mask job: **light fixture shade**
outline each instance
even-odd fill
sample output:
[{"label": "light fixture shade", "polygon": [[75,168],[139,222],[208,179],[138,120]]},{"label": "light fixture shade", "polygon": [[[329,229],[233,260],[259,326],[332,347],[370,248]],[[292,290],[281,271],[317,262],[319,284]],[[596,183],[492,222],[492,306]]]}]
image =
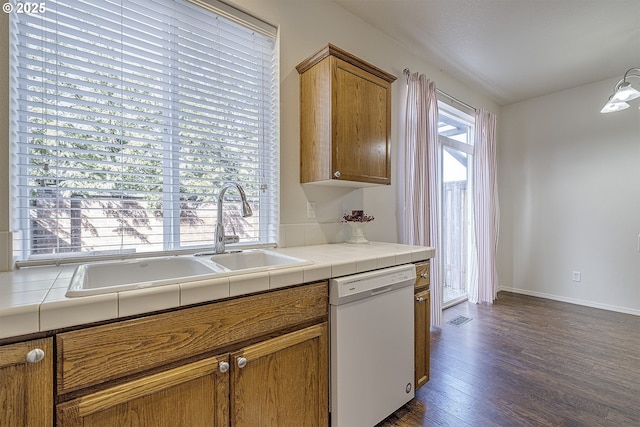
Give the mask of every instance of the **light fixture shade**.
[{"label": "light fixture shade", "polygon": [[640,91],[632,87],[630,83],[626,80],[629,78],[636,78],[640,79],[640,67],[633,67],[626,71],[622,79],[618,81],[614,87],[614,94],[610,96],[608,101],[600,112],[603,113],[607,113],[620,111],[630,107],[627,101],[630,101],[640,97]]},{"label": "light fixture shade", "polygon": [[611,98],[600,111],[602,113],[607,113],[619,111],[623,110],[629,107],[629,104],[625,102],[620,101],[614,102],[612,98]]},{"label": "light fixture shade", "polygon": [[623,102],[635,99],[640,97],[640,91],[633,88],[629,82],[623,82],[618,89],[611,100],[613,102]]}]

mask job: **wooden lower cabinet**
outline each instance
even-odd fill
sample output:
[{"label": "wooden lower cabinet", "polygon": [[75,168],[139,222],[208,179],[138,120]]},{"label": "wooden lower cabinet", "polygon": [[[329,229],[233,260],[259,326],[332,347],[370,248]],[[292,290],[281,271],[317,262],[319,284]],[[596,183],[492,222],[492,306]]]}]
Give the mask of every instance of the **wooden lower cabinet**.
[{"label": "wooden lower cabinet", "polygon": [[328,284],[326,281],[253,295],[157,314],[57,334],[57,395],[67,395],[92,387],[105,388],[110,382],[137,375],[207,354],[213,355],[222,353],[217,350],[234,351],[248,342],[257,342],[285,331],[297,330],[307,325],[320,323],[328,319]]},{"label": "wooden lower cabinet", "polygon": [[66,427],[85,426],[146,426],[163,427],[196,426],[324,426],[328,425],[328,335],[327,321],[243,348],[236,352],[208,358],[79,397],[57,405],[57,425]]},{"label": "wooden lower cabinet", "polygon": [[219,363],[228,361],[227,355],[205,359],[97,392],[57,405],[57,425],[69,427],[82,426],[154,426],[158,427],[189,426],[228,426],[228,376],[221,372]]},{"label": "wooden lower cabinet", "polygon": [[430,365],[430,291],[427,289],[415,293],[415,306],[414,310],[415,320],[415,389],[417,390],[429,381]]},{"label": "wooden lower cabinet", "polygon": [[48,338],[1,346],[0,350],[0,426],[53,426],[53,340]]},{"label": "wooden lower cabinet", "polygon": [[327,323],[320,324],[248,347],[232,355],[231,359],[235,361],[231,376],[231,425],[235,427],[249,426],[253,427],[264,426],[284,427],[289,426],[328,426],[328,340]]}]

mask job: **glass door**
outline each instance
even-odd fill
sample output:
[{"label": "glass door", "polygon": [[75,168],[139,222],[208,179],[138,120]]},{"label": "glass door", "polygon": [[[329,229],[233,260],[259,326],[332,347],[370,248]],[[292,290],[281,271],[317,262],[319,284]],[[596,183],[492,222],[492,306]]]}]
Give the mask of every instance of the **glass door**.
[{"label": "glass door", "polygon": [[473,236],[472,221],[472,183],[471,174],[473,147],[473,117],[445,104],[439,103],[439,147],[442,168],[441,187],[441,195],[442,216],[441,220],[442,234],[443,288],[443,308],[453,305],[466,300],[467,296],[470,268],[470,254]]}]

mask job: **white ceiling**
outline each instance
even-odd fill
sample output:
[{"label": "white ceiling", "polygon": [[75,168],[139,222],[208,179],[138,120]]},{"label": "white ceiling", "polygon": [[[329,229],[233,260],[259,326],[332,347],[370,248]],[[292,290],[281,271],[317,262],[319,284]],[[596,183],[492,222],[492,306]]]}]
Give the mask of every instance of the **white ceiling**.
[{"label": "white ceiling", "polygon": [[478,87],[494,99],[498,104],[503,105],[610,78],[621,77],[628,68],[640,65],[640,0],[333,0],[338,4],[412,51],[423,57],[431,64],[473,87]]}]

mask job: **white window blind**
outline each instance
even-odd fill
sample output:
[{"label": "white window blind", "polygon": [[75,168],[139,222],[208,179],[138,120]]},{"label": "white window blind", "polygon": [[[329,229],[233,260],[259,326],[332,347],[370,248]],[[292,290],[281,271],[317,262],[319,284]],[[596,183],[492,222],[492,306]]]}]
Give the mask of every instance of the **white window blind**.
[{"label": "white window blind", "polygon": [[15,233],[14,256],[18,261],[76,256],[172,251],[213,246],[218,194],[224,184],[233,180],[243,186],[254,214],[243,219],[236,190],[226,192],[223,216],[226,233],[239,235],[241,245],[276,243],[279,218],[279,137],[277,55],[274,29],[221,3],[222,9],[211,7],[215,0],[197,2],[154,0],[117,1],[47,0],[45,13],[11,14],[11,50],[12,224]]}]

